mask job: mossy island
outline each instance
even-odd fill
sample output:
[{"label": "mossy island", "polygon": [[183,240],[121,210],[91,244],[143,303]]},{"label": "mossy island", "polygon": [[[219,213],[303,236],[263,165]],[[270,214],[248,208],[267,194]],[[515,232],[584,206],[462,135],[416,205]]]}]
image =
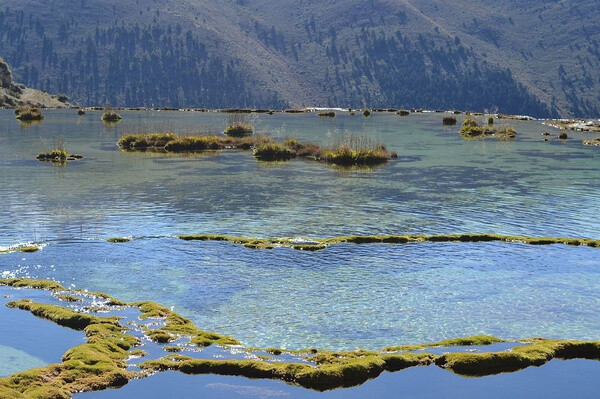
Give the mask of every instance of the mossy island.
[{"label": "mossy island", "polygon": [[584,146],[595,146],[600,147],[600,138],[596,138],[594,139],[584,140],[583,143]]},{"label": "mossy island", "polygon": [[253,135],[254,127],[252,123],[247,120],[243,112],[233,112],[229,114],[229,118],[228,125],[223,133],[227,136],[232,137],[240,138],[249,136]]},{"label": "mossy island", "polygon": [[456,125],[457,121],[456,117],[452,116],[445,116],[443,119],[443,125],[448,126],[452,126]]},{"label": "mossy island", "polygon": [[15,110],[16,118],[23,122],[30,122],[41,121],[45,118],[42,113],[38,107],[20,107]]},{"label": "mossy island", "polygon": [[372,166],[386,163],[390,160],[397,158],[397,153],[389,152],[383,145],[374,143],[363,143],[359,140],[338,143],[333,148],[324,148],[312,143],[303,143],[295,139],[291,139],[282,143],[266,136],[254,136],[238,138],[231,137],[196,135],[198,136],[178,136],[173,133],[144,133],[140,134],[126,134],[119,140],[118,144],[122,149],[132,151],[151,151],[181,153],[193,153],[220,150],[254,150],[255,157],[262,161],[283,161],[298,157],[341,166]]},{"label": "mossy island", "polygon": [[483,126],[479,125],[475,119],[469,118],[464,120],[460,133],[463,138],[472,139],[491,137],[501,140],[513,140],[516,136],[517,132],[511,126],[501,129]]},{"label": "mossy island", "polygon": [[114,123],[118,122],[122,120],[122,116],[114,111],[112,110],[106,110],[103,114],[101,118],[103,122],[110,123]]},{"label": "mossy island", "polygon": [[402,110],[397,111],[396,114],[396,115],[403,116],[408,116],[410,115],[410,111],[402,109]]},{"label": "mossy island", "polygon": [[249,136],[253,134],[253,126],[248,123],[237,123],[228,126],[225,130],[224,134],[231,137],[244,137]]},{"label": "mossy island", "polygon": [[325,117],[334,118],[336,115],[337,114],[333,111],[322,111],[324,112],[319,112],[318,115],[320,117]]},{"label": "mossy island", "polygon": [[338,237],[306,239],[302,242],[289,238],[262,238],[240,237],[216,234],[193,234],[179,235],[178,238],[187,241],[223,241],[241,245],[250,249],[273,249],[279,247],[287,247],[298,250],[317,251],[325,249],[332,245],[347,244],[361,245],[366,244],[388,244],[393,245],[448,242],[465,243],[477,243],[494,242],[517,243],[533,245],[554,245],[559,244],[573,246],[585,246],[593,248],[600,248],[600,240],[585,238],[551,237],[534,237],[492,234],[465,234],[446,234],[432,235],[416,234],[396,235],[336,236]]},{"label": "mossy island", "polygon": [[73,161],[83,159],[83,156],[78,154],[68,154],[65,149],[60,148],[56,148],[46,153],[41,153],[36,156],[37,161],[41,161],[50,162],[60,164],[65,164],[69,161]]}]

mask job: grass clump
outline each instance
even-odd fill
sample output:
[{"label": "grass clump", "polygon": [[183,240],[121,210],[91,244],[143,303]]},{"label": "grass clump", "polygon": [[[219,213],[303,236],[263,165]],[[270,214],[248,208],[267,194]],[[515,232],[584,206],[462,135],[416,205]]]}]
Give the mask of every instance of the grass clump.
[{"label": "grass clump", "polygon": [[465,119],[461,128],[460,132],[463,137],[482,137],[485,133],[485,129],[478,125],[478,124],[475,120],[471,118]]},{"label": "grass clump", "polygon": [[230,125],[225,129],[224,134],[231,137],[244,137],[249,136],[253,134],[253,126],[249,123],[237,122],[231,125]]},{"label": "grass clump", "polygon": [[111,123],[120,122],[118,121],[122,120],[122,116],[115,112],[115,111],[108,109],[103,114],[101,118],[104,122]]},{"label": "grass clump", "polygon": [[215,150],[238,149],[247,150],[254,149],[254,154],[257,159],[267,161],[288,160],[295,157],[300,157],[343,166],[364,165],[370,166],[384,163],[398,156],[394,153],[387,152],[383,145],[371,142],[368,138],[345,137],[332,148],[322,148],[315,144],[301,142],[295,139],[290,139],[282,143],[265,136],[237,137],[208,136],[204,135],[188,136],[177,136],[172,133],[149,133],[147,134],[126,134],[119,140],[118,145],[125,150],[143,151],[149,149],[167,152],[182,153],[191,153]]},{"label": "grass clump", "polygon": [[511,127],[508,127],[503,129],[497,130],[494,131],[494,136],[500,140],[511,140],[515,138],[517,133],[515,129]]},{"label": "grass clump", "polygon": [[81,109],[78,109],[77,114],[80,116],[82,116],[86,114],[85,110]]},{"label": "grass clump", "polygon": [[164,133],[131,134],[127,134],[121,137],[118,144],[121,148],[132,150],[143,150],[149,148],[163,148],[171,141],[177,140],[179,138],[173,133],[168,132]]},{"label": "grass clump", "polygon": [[396,115],[403,116],[408,116],[410,115],[410,111],[403,109],[398,111],[397,110]]},{"label": "grass clump", "polygon": [[583,142],[583,145],[588,146],[600,146],[600,138],[597,138],[595,139],[584,140]]},{"label": "grass clump", "polygon": [[23,122],[40,121],[44,119],[44,117],[39,108],[35,107],[20,107],[15,110],[16,118]]},{"label": "grass clump", "polygon": [[371,116],[371,111],[368,109],[364,109],[363,112],[363,116],[368,118],[369,117]]},{"label": "grass clump", "polygon": [[348,146],[341,146],[336,149],[325,151],[322,158],[328,163],[329,163],[341,166],[364,165],[377,165],[388,162],[390,158],[390,154],[383,149],[377,149],[361,148],[355,149]]},{"label": "grass clump", "polygon": [[488,125],[493,125],[494,123],[494,118],[493,116],[489,116],[487,120]]},{"label": "grass clump", "polygon": [[466,118],[461,128],[460,133],[464,138],[484,138],[487,136],[492,136],[500,140],[511,140],[515,138],[517,133],[513,127],[508,127],[501,129],[480,126],[475,120],[471,118]]},{"label": "grass clump", "polygon": [[296,152],[288,147],[282,144],[274,142],[258,145],[254,151],[254,156],[258,159],[262,161],[285,161],[296,157]]},{"label": "grass clump", "polygon": [[456,117],[452,116],[445,116],[443,119],[443,125],[449,126],[453,126],[456,125],[457,121]]},{"label": "grass clump", "polygon": [[244,112],[235,112],[228,115],[228,125],[224,132],[225,135],[230,137],[241,138],[253,135],[253,124],[247,120],[246,116]]},{"label": "grass clump", "polygon": [[326,111],[318,113],[319,118],[320,117],[327,117],[334,118],[336,115],[337,114],[333,111]]},{"label": "grass clump", "polygon": [[66,162],[68,157],[66,150],[57,148],[45,153],[41,153],[37,155],[36,159],[40,160],[41,161],[62,162]]}]

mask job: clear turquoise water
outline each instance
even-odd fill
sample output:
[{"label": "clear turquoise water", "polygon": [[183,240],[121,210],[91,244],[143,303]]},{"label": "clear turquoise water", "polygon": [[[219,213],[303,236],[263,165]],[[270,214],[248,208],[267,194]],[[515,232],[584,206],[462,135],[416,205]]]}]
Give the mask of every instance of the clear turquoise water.
[{"label": "clear turquoise water", "polygon": [[38,318],[27,312],[15,309],[9,309],[5,305],[8,301],[26,298],[42,302],[58,304],[58,300],[53,300],[49,293],[33,290],[17,290],[4,287],[0,287],[0,377],[9,376],[17,372],[45,366],[52,363],[60,362],[64,353],[69,349],[85,342],[85,334],[61,327],[51,322]]},{"label": "clear turquoise water", "polygon": [[[83,288],[106,291],[125,300],[148,299],[172,306],[204,328],[232,335],[252,346],[368,348],[486,333],[512,338],[539,336],[563,338],[599,339],[600,250],[560,246],[536,247],[514,244],[448,244],[340,246],[316,253],[303,253],[287,249],[257,252],[226,243],[187,243],[168,237],[184,233],[218,233],[263,237],[322,237],[343,234],[445,233],[472,232],[599,238],[600,150],[581,146],[581,138],[595,135],[571,132],[572,140],[543,142],[541,132],[558,132],[537,122],[511,122],[520,134],[515,142],[465,141],[458,134],[459,127],[443,128],[440,114],[412,115],[406,118],[376,113],[371,119],[341,115],[332,120],[319,119],[314,115],[261,115],[254,121],[258,131],[280,138],[293,137],[325,144],[346,133],[372,137],[400,154],[398,161],[374,170],[345,170],[301,160],[275,164],[257,163],[248,151],[193,156],[121,153],[115,144],[121,134],[151,129],[172,130],[178,133],[215,133],[226,127],[227,115],[171,112],[125,112],[123,122],[110,128],[102,125],[98,111],[79,118],[71,111],[47,111],[44,123],[23,128],[8,110],[0,111],[0,247],[34,240],[50,244],[35,255],[15,253],[0,256],[0,275],[51,278]],[[61,167],[35,162],[35,154],[50,149],[59,136],[63,138],[68,152],[85,154],[86,159]],[[97,239],[118,236],[147,237],[127,244],[111,245]]]}]

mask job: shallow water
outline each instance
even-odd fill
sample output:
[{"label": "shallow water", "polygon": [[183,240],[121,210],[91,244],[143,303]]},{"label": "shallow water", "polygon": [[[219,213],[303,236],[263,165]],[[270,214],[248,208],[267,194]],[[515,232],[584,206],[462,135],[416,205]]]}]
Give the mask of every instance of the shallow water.
[{"label": "shallow water", "polygon": [[17,372],[44,366],[53,363],[60,362],[64,353],[69,349],[85,342],[85,334],[61,327],[51,322],[35,317],[31,313],[16,309],[9,309],[4,305],[9,301],[27,298],[38,301],[58,303],[57,299],[52,301],[49,293],[40,291],[26,289],[18,290],[0,286],[0,377],[12,375]]},{"label": "shallow water", "polygon": [[282,382],[265,380],[251,380],[239,377],[213,376],[209,375],[197,376],[189,376],[172,372],[162,373],[143,380],[133,381],[119,390],[74,395],[76,399],[124,398],[141,397],[152,399],[180,397],[214,399],[257,398],[263,399],[272,398],[330,399],[341,398],[410,398],[437,399],[441,397],[452,399],[472,398],[503,399],[508,397],[537,399],[562,398],[597,398],[598,388],[597,376],[600,371],[600,362],[580,360],[564,361],[555,360],[539,368],[533,367],[516,373],[499,375],[481,378],[463,378],[436,367],[417,367],[394,373],[384,373],[379,377],[355,388],[338,390],[321,393],[287,385]]},{"label": "shallow water", "polygon": [[559,245],[543,247],[505,243],[434,243],[399,245],[339,245],[314,253],[282,248],[270,251],[258,251],[223,242],[190,242],[172,238],[138,240],[123,244],[111,244],[101,241],[57,242],[34,254],[11,253],[0,257],[3,266],[0,271],[17,270],[12,275],[55,279],[64,283],[109,292],[118,298],[129,301],[152,299],[192,319],[200,328],[234,336],[247,346],[271,346],[295,349],[314,347],[333,349],[380,348],[392,345],[428,342],[483,333],[509,338],[519,338],[540,336],[552,338],[599,339],[600,331],[597,315],[600,307],[600,249]]},{"label": "shallow water", "polygon": [[[322,237],[342,234],[449,233],[477,232],[548,236],[599,237],[600,189],[600,150],[580,145],[582,137],[596,137],[590,133],[569,133],[574,138],[565,142],[556,139],[557,131],[536,121],[511,121],[519,133],[516,142],[462,140],[456,127],[442,127],[440,114],[412,115],[406,118],[380,113],[369,119],[339,115],[334,120],[308,115],[259,115],[255,121],[257,130],[279,138],[294,137],[327,145],[345,133],[367,136],[384,143],[399,154],[399,160],[372,170],[345,170],[303,160],[272,164],[257,163],[249,151],[191,156],[120,152],[115,143],[123,132],[170,129],[178,133],[217,133],[227,125],[227,115],[213,113],[123,112],[124,121],[110,128],[102,124],[99,111],[78,118],[73,111],[46,111],[44,123],[23,127],[9,110],[0,110],[0,247],[32,241],[50,244],[37,254],[0,254],[0,275],[51,278],[82,288],[105,291],[125,300],[153,300],[173,307],[203,328],[235,336],[247,345],[295,348],[373,348],[484,333],[510,338],[537,336],[564,338],[599,339],[600,250],[591,248],[539,247],[504,243],[337,246],[314,254],[285,249],[253,251],[227,243],[188,243],[168,237],[176,234],[213,233],[265,237]],[[61,167],[35,161],[35,155],[52,147],[61,137],[70,153],[82,153],[86,158]],[[128,235],[141,239],[122,245],[108,244],[97,239]],[[550,143],[542,142],[543,131],[553,132]]]},{"label": "shallow water", "polygon": [[[346,132],[380,141],[399,154],[399,160],[371,171],[348,171],[300,159],[278,164],[257,163],[250,152],[224,152],[216,155],[172,156],[147,153],[121,153],[115,144],[122,133],[154,129],[188,133],[215,133],[225,128],[227,115],[214,113],[123,112],[124,121],[110,128],[103,125],[98,111],[79,118],[71,111],[46,111],[44,123],[25,127],[15,120],[12,110],[0,110],[0,197],[0,245],[9,245],[19,241],[133,235],[165,235],[189,232],[213,232],[251,236],[329,236],[342,234],[482,232],[531,235],[598,236],[598,226],[595,216],[600,210],[600,150],[581,145],[581,138],[595,136],[590,133],[570,133],[573,138],[563,143],[555,137],[545,144],[540,133],[545,131],[558,132],[537,122],[510,121],[520,133],[516,142],[462,140],[456,127],[442,127],[440,114],[424,114],[401,118],[392,114],[376,114],[370,119],[340,115],[332,120],[309,115],[257,115],[256,130],[279,138],[294,137],[327,145]],[[86,155],[86,159],[61,167],[39,163],[34,156],[51,148],[62,137],[68,152]]]}]

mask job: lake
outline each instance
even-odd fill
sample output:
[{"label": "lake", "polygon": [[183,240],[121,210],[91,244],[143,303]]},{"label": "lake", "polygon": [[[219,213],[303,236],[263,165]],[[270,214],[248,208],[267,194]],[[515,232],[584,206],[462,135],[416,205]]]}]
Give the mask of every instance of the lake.
[{"label": "lake", "polygon": [[[334,118],[319,118],[314,114],[251,115],[256,131],[279,139],[295,138],[328,146],[348,133],[382,142],[400,158],[374,169],[344,169],[300,159],[282,163],[260,163],[249,152],[233,151],[195,155],[121,152],[116,143],[122,134],[155,130],[179,133],[218,133],[227,126],[227,114],[188,112],[123,112],[123,122],[104,126],[97,111],[78,118],[74,110],[47,110],[42,124],[21,125],[10,110],[0,110],[0,248],[32,242],[45,245],[41,251],[32,254],[14,253],[0,255],[0,277],[52,278],[68,286],[107,292],[123,300],[152,300],[171,307],[204,329],[234,336],[245,345],[282,348],[377,349],[390,345],[425,342],[483,333],[512,338],[538,337],[600,340],[600,326],[597,316],[600,305],[600,249],[584,247],[534,246],[515,243],[424,243],[393,245],[338,245],[315,253],[283,248],[256,251],[225,242],[185,242],[173,237],[179,234],[214,233],[253,237],[319,238],[353,234],[492,233],[516,235],[600,238],[600,150],[582,146],[582,139],[597,137],[592,133],[569,132],[570,140],[558,140],[558,131],[537,121],[495,121],[500,126],[511,124],[519,132],[515,141],[465,140],[458,133],[463,116],[455,127],[443,127],[442,114],[426,113],[403,117],[375,112],[370,118],[340,114]],[[63,142],[69,153],[83,154],[86,158],[60,166],[35,161],[35,156]],[[131,243],[109,244],[103,239],[124,236],[135,238]],[[544,143],[542,132],[552,133]]]}]

